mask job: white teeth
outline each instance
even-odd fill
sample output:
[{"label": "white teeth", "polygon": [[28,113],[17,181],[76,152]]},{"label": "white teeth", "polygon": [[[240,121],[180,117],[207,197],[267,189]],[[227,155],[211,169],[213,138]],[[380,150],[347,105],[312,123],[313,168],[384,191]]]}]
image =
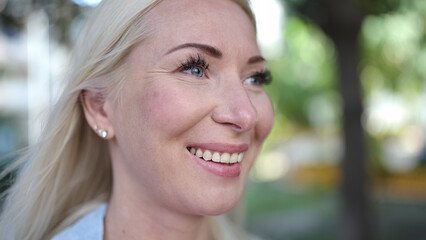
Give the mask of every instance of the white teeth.
[{"label": "white teeth", "polygon": [[228,153],[223,153],[220,159],[220,162],[223,163],[230,163],[230,154]]},{"label": "white teeth", "polygon": [[240,153],[238,156],[238,162],[241,162],[243,158],[244,154],[245,153]]},{"label": "white teeth", "polygon": [[230,162],[231,163],[236,163],[238,160],[238,153],[234,153],[231,155]]},{"label": "white teeth", "polygon": [[203,156],[202,156],[204,160],[210,161],[211,159],[212,161],[212,155],[210,151],[206,150],[205,152],[204,150]]},{"label": "white teeth", "polygon": [[212,161],[217,162],[221,162],[221,157],[219,153],[217,152],[215,152],[212,157]]},{"label": "white teeth", "polygon": [[219,163],[231,164],[239,162],[241,162],[243,158],[244,154],[244,153],[226,153],[215,152],[213,153],[209,150],[203,150],[199,148],[197,149],[193,147],[187,149],[194,155],[207,161],[211,161]]},{"label": "white teeth", "polygon": [[203,156],[203,153],[201,149],[197,149],[197,150],[195,155],[200,158]]}]

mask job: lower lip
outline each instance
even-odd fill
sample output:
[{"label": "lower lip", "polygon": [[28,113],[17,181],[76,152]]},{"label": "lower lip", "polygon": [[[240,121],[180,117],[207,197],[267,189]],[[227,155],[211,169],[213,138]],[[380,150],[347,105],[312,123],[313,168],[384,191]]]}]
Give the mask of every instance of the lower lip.
[{"label": "lower lip", "polygon": [[217,163],[212,161],[207,161],[200,158],[188,152],[195,161],[205,169],[211,173],[212,173],[218,176],[225,177],[237,177],[240,175],[241,169],[241,165],[240,163],[228,164]]}]

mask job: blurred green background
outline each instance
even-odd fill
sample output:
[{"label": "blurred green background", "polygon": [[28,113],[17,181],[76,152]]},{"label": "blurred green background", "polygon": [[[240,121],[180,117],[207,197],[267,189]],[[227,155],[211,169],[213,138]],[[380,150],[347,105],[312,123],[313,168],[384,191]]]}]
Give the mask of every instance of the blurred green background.
[{"label": "blurred green background", "polygon": [[[259,41],[274,78],[272,85],[265,87],[275,107],[275,125],[251,173],[245,196],[247,229],[266,239],[312,240],[331,239],[366,239],[389,240],[426,239],[426,0],[348,0],[252,0],[258,23]],[[39,0],[2,0],[0,4],[1,15],[0,52],[0,156],[5,156],[35,141],[43,123],[43,117],[57,97],[62,85],[61,78],[66,70],[66,63],[73,40],[85,16],[97,1]],[[2,164],[13,158],[10,154]],[[7,187],[7,181],[3,181],[2,188]]]}]

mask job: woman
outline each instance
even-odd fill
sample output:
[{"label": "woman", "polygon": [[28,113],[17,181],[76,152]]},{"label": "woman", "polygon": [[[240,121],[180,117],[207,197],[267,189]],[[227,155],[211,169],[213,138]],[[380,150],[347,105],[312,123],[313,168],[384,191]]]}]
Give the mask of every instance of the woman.
[{"label": "woman", "polygon": [[243,0],[173,0],[153,1],[131,0],[104,0],[91,16],[76,45],[74,63],[66,89],[50,119],[40,143],[25,158],[27,162],[10,192],[2,214],[0,236],[4,239],[162,239],[241,239],[231,226],[222,222],[222,218],[212,217],[226,213],[238,203],[244,187],[245,180],[263,141],[271,129],[273,118],[271,103],[262,86],[271,81],[256,43],[254,19],[247,2]]}]

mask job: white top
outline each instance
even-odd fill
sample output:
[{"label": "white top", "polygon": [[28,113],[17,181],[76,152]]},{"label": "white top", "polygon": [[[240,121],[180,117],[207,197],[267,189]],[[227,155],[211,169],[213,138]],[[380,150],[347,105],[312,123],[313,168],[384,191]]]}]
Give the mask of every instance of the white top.
[{"label": "white top", "polygon": [[53,237],[51,240],[103,240],[104,222],[104,218],[108,204],[104,203],[99,206],[84,216],[72,225],[65,229],[61,232]]}]

